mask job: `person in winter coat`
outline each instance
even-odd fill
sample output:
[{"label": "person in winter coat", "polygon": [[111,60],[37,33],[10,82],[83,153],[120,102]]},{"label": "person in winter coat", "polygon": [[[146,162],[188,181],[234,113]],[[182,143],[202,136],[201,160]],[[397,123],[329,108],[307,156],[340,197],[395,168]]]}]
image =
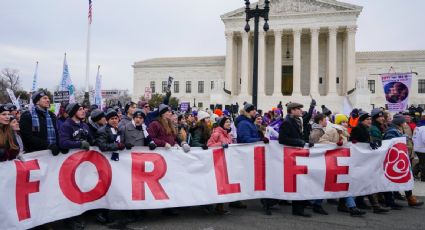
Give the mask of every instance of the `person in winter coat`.
[{"label": "person in winter coat", "polygon": [[355,108],[356,109],[353,109],[350,115],[350,117],[348,121],[348,129],[347,129],[349,134],[351,134],[352,129],[357,126],[357,125],[359,121],[359,109]]},{"label": "person in winter coat", "polygon": [[198,120],[194,127],[193,126],[190,130],[191,138],[190,143],[189,143],[191,147],[202,147],[204,150],[208,149],[207,143],[211,135],[211,130],[209,126],[210,120],[210,116],[207,112],[203,111],[198,111]]},{"label": "person in winter coat", "polygon": [[[303,148],[306,144],[306,142],[304,139],[304,135],[302,131],[303,127],[301,118],[303,113],[302,109],[304,105],[297,103],[292,102],[287,104],[287,115],[281,126],[279,130],[279,143],[285,145],[295,147],[299,147]],[[305,201],[292,201],[292,214],[298,216],[307,217],[311,217],[311,214],[305,213],[304,210],[305,205]],[[309,143],[308,146],[313,147],[314,145],[313,143]]]},{"label": "person in winter coat", "polygon": [[32,95],[32,100],[34,105],[32,110],[24,112],[21,117],[20,124],[21,136],[24,143],[25,151],[26,153],[36,151],[46,150],[49,149],[54,156],[58,155],[60,151],[58,141],[59,143],[58,132],[56,122],[56,118],[55,114],[49,111],[50,105],[50,100],[47,94],[43,91],[39,91]]},{"label": "person in winter coat", "polygon": [[207,143],[208,147],[213,147],[220,146],[226,148],[231,144],[233,143],[233,138],[231,134],[231,122],[230,118],[226,117],[224,117],[219,120],[218,125],[216,128],[214,128],[210,138],[209,139]]},{"label": "person in winter coat", "polygon": [[99,109],[94,109],[96,110],[93,110],[88,118],[89,134],[91,137],[95,138],[97,134],[97,131],[103,126],[107,124],[105,113]]},{"label": "person in winter coat", "polygon": [[71,103],[67,106],[66,111],[69,117],[63,124],[59,132],[59,145],[61,149],[67,149],[65,150],[74,149],[83,149],[88,150],[90,149],[90,145],[94,143],[94,139],[89,133],[89,128],[87,124],[83,122],[86,116],[85,111],[83,106],[77,103]]},{"label": "person in winter coat", "polygon": [[134,111],[137,109],[137,104],[133,102],[129,102],[125,105],[124,110],[124,114],[121,119],[119,123],[118,127],[120,130],[124,128],[124,127],[127,123],[131,123],[132,121]]},{"label": "person in winter coat", "polygon": [[[387,130],[384,135],[383,139],[385,140],[389,140],[394,138],[405,137],[407,138],[407,136],[401,132],[403,132],[403,126],[406,125],[406,120],[403,114],[396,114],[393,118],[392,123]],[[385,199],[387,206],[392,208],[393,209],[399,210],[403,207],[402,206],[395,203],[395,200],[392,192],[385,192],[384,195],[385,195]],[[408,202],[408,205],[412,207],[422,206],[424,203],[417,200],[417,199],[413,194],[411,190],[405,192],[406,198]],[[396,194],[399,192],[395,193]]]},{"label": "person in winter coat", "polygon": [[[362,112],[359,115],[358,125],[352,129],[350,140],[353,144],[360,143],[368,143],[372,149],[376,149],[379,147],[371,139],[370,131],[369,130],[372,124],[372,118],[368,113]],[[385,209],[380,206],[378,201],[377,194],[372,194],[367,196],[373,208],[373,213],[384,213],[390,211],[387,209]],[[355,202],[360,209],[370,209],[370,206],[366,205],[364,201],[364,196],[359,196],[355,198]]]},{"label": "person in winter coat", "polygon": [[371,111],[372,122],[372,126],[370,127],[370,131],[371,143],[375,143],[375,146],[376,144],[378,148],[382,145],[383,134],[385,133],[385,125],[386,127],[385,121],[384,112],[379,109],[380,108],[376,108]]},{"label": "person in winter coat", "polygon": [[136,109],[131,116],[132,117],[132,121],[126,124],[121,130],[121,141],[125,146],[128,150],[135,146],[149,146],[151,150],[155,150],[156,146],[153,142],[150,141],[150,139],[146,134],[144,128],[144,121],[145,115],[143,111],[139,109]]},{"label": "person in winter coat", "polygon": [[[312,124],[312,129],[310,133],[309,141],[315,144],[318,143],[321,139],[324,134],[325,136],[325,131],[327,124],[326,116],[323,114],[319,114],[315,116],[313,126]],[[326,142],[321,142],[324,143],[328,143]]]},{"label": "person in winter coat", "polygon": [[63,104],[60,106],[59,113],[57,119],[57,130],[60,130],[60,128],[62,125],[66,120],[69,116],[66,112],[66,108],[67,104]]},{"label": "person in winter coat", "polygon": [[16,142],[13,131],[10,125],[10,113],[9,108],[5,105],[0,105],[0,162],[13,160],[16,159],[20,151],[19,145]]},{"label": "person in winter coat", "polygon": [[172,146],[178,146],[176,129],[175,128],[171,121],[172,114],[170,108],[164,104],[160,104],[158,111],[159,117],[148,125],[148,131],[149,135],[154,142],[158,147],[164,147],[169,150]]},{"label": "person in winter coat", "polygon": [[414,132],[412,137],[414,145],[414,150],[419,159],[419,163],[415,166],[415,170],[417,173],[421,172],[421,178],[420,178],[422,182],[425,182],[425,115],[422,115],[422,117],[421,121],[419,121],[418,125]]},{"label": "person in winter coat", "polygon": [[22,155],[24,152],[24,145],[22,139],[20,135],[20,129],[18,120],[13,116],[11,116],[10,119],[10,126],[13,132],[14,136],[14,141],[19,148],[19,154],[16,158],[22,161],[23,161]]},{"label": "person in winter coat", "polygon": [[[145,124],[148,128],[150,124],[150,123],[158,119],[159,116],[160,118],[160,113],[159,109],[154,111],[148,111],[150,110],[149,107],[147,108],[143,107],[142,109],[144,109],[146,116],[145,120]],[[164,105],[168,106],[171,95],[171,93],[169,90],[166,94],[162,103],[162,105]],[[148,105],[149,106],[150,105],[146,103],[144,106]]]},{"label": "person in winter coat", "polygon": [[309,140],[309,136],[312,128],[310,122],[313,116],[313,114],[316,104],[317,104],[315,100],[313,99],[312,98],[309,109],[306,113],[304,110],[302,117],[302,122],[303,126],[302,128],[302,132],[304,135],[304,139],[307,143]]},{"label": "person in winter coat", "polygon": [[241,111],[241,115],[238,116],[236,120],[237,126],[237,142],[240,143],[252,143],[261,141],[268,142],[268,139],[264,137],[262,138],[260,134],[258,129],[254,123],[254,119],[257,111],[254,105],[247,103],[246,103],[243,110]]}]

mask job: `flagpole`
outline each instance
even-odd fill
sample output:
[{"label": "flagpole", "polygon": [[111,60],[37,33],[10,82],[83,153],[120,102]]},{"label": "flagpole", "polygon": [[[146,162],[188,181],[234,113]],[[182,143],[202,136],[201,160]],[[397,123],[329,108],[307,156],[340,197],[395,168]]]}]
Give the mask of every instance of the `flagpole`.
[{"label": "flagpole", "polygon": [[85,105],[89,105],[90,104],[89,97],[89,83],[90,65],[90,46],[91,28],[91,2],[90,0],[89,7],[89,11],[88,24],[87,41],[86,60],[86,71],[85,88],[84,103]]}]

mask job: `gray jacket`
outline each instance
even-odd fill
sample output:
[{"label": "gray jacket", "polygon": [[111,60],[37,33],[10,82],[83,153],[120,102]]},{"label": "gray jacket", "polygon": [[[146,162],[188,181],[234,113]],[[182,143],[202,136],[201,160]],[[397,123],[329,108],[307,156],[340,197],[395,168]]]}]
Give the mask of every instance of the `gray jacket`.
[{"label": "gray jacket", "polygon": [[146,143],[145,145],[145,137],[144,132],[145,131],[136,129],[135,125],[130,121],[125,124],[121,130],[121,142],[125,144],[125,145],[130,144],[134,146],[144,146],[149,143]]}]

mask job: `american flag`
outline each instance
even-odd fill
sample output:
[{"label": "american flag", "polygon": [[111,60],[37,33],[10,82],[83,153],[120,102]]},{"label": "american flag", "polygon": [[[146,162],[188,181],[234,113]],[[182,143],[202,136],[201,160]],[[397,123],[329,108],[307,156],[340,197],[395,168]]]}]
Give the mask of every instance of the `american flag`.
[{"label": "american flag", "polygon": [[92,0],[89,0],[89,10],[88,14],[89,24],[93,23],[92,22]]}]

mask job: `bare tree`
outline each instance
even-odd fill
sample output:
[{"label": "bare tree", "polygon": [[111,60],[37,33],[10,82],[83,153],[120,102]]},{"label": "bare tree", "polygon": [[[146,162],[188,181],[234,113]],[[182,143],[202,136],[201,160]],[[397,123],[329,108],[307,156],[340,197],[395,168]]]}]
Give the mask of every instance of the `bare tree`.
[{"label": "bare tree", "polygon": [[2,83],[2,87],[6,87],[5,86],[9,88],[13,91],[15,92],[21,89],[19,72],[17,69],[5,68],[1,70],[0,75],[1,80],[3,84]]}]

